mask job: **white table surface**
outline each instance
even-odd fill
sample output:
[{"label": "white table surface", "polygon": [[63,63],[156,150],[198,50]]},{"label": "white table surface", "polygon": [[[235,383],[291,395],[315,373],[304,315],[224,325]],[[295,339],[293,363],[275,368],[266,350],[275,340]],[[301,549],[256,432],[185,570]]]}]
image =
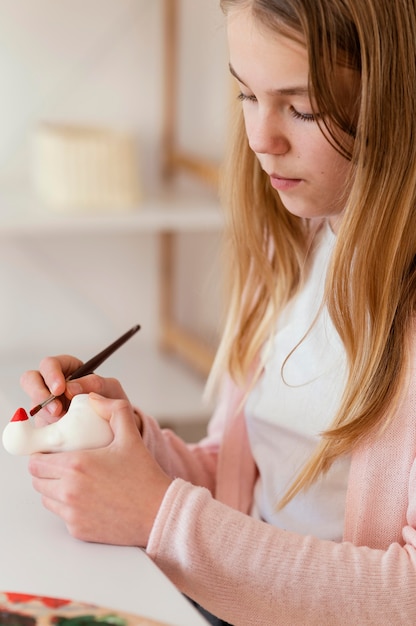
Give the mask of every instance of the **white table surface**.
[{"label": "white table surface", "polygon": [[[114,609],[133,613],[176,626],[206,626],[207,622],[194,609],[146,555],[141,549],[85,543],[72,538],[59,518],[43,508],[39,495],[33,489],[27,467],[28,457],[11,456],[3,449],[0,437],[0,590],[72,599],[82,602],[88,602]],[[1,416],[0,423],[0,435],[9,416]]]}]

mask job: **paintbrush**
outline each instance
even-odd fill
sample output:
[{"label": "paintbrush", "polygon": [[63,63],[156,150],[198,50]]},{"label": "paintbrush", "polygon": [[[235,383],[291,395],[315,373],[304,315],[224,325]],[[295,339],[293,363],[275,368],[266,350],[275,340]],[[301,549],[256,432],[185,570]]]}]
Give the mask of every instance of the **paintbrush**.
[{"label": "paintbrush", "polygon": [[[121,346],[137,332],[140,330],[140,325],[136,325],[107,347],[78,368],[67,377],[66,381],[74,380],[90,374]],[[33,416],[37,413],[44,407],[58,397],[54,395],[51,395],[41,403],[34,407],[30,411],[30,415]]]}]

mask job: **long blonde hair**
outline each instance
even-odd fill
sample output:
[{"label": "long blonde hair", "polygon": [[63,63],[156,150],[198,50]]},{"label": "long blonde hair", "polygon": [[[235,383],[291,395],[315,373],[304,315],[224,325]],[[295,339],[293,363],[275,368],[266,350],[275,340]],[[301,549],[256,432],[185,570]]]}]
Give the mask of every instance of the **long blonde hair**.
[{"label": "long blonde hair", "polygon": [[[310,61],[310,87],[318,111],[325,114],[326,127],[322,129],[330,142],[352,163],[353,179],[345,205],[326,285],[325,303],[346,350],[349,372],[341,405],[332,425],[323,435],[315,453],[283,499],[282,506],[302,489],[311,485],[321,473],[326,471],[337,457],[348,452],[371,431],[392,419],[408,370],[408,341],[414,313],[416,292],[416,0],[220,0],[225,13],[241,7],[250,8],[254,19],[265,27],[286,34],[296,32],[306,45]],[[236,117],[231,147],[223,178],[222,195],[229,219],[226,235],[230,277],[228,310],[225,328],[212,373],[214,380],[227,371],[242,386],[264,342],[272,336],[277,313],[300,288],[310,237],[308,222],[290,214],[282,205],[248,145],[241,111]],[[354,117],[348,114],[336,94],[334,75],[339,64],[355,69],[360,78]]]}]

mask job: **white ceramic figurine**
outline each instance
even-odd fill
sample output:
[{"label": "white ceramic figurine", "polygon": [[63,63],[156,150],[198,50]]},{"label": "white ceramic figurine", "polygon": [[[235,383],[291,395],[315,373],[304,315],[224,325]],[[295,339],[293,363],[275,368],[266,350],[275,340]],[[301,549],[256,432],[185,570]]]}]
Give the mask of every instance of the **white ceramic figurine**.
[{"label": "white ceramic figurine", "polygon": [[113,434],[109,423],[94,411],[87,394],[79,394],[73,398],[66,414],[60,419],[52,424],[37,428],[29,418],[25,410],[20,408],[16,411],[13,417],[4,430],[2,439],[4,448],[11,454],[20,455],[29,455],[36,452],[53,452],[80,449],[89,449],[107,446],[113,440]]}]

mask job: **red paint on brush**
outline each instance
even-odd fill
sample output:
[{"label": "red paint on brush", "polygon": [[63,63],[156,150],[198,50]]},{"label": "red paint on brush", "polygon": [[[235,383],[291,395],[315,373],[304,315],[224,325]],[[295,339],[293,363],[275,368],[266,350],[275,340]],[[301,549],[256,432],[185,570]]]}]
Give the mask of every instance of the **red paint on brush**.
[{"label": "red paint on brush", "polygon": [[26,411],[22,408],[18,408],[13,417],[11,420],[11,422],[25,421],[29,419],[27,414]]}]

